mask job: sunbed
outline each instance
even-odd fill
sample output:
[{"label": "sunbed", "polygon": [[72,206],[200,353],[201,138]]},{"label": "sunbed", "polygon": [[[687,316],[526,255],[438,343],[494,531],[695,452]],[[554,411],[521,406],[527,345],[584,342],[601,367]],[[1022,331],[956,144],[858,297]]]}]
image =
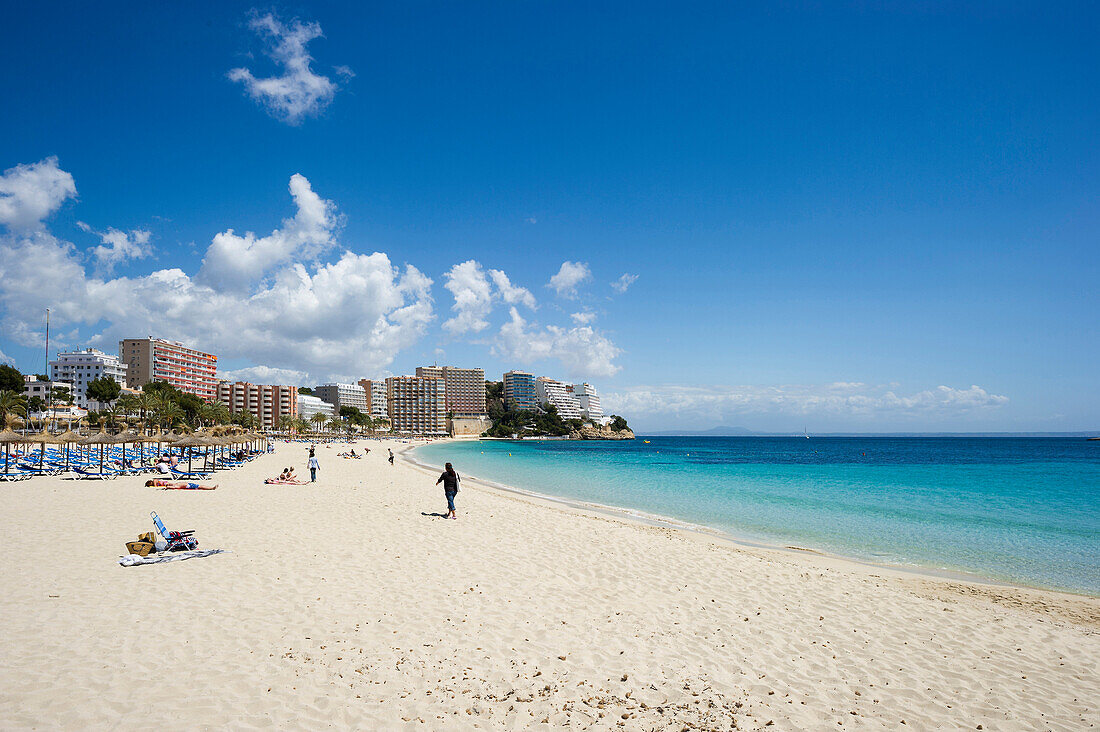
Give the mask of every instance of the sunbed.
[{"label": "sunbed", "polygon": [[150,515],[157,530],[162,537],[167,543],[166,551],[174,551],[191,550],[196,548],[198,544],[197,539],[193,538],[194,530],[180,532],[167,530],[163,522],[155,512],[151,512]]}]

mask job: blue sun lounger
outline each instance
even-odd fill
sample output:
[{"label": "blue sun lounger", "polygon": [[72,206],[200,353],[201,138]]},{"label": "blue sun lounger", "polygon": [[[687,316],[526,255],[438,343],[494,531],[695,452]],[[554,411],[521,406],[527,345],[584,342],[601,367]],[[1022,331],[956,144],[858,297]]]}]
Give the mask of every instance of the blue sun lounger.
[{"label": "blue sun lounger", "polygon": [[198,546],[197,539],[193,538],[194,531],[192,530],[181,532],[171,531],[167,530],[163,522],[155,512],[151,512],[150,515],[157,530],[160,535],[167,543],[166,551],[182,551],[194,549]]}]

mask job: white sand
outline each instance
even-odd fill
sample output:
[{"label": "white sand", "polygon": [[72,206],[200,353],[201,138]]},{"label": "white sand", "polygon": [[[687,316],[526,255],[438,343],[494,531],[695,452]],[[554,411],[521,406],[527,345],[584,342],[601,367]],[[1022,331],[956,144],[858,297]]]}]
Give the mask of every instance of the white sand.
[{"label": "white sand", "polygon": [[[280,444],[278,453],[219,476],[218,491],[159,491],[132,477],[103,483],[41,478],[3,486],[0,687],[0,728],[213,728],[538,729],[570,725],[582,729],[719,729],[882,728],[1045,729],[1086,730],[1100,721],[1100,600],[910,576],[812,555],[740,547],[708,536],[597,515],[468,483],[458,497],[460,520],[438,519],[446,505],[434,477],[402,461],[391,469],[377,442],[367,460],[337,459],[337,448],[320,448],[321,480],[312,486],[267,486],[261,480],[289,463],[305,474],[305,446]],[[157,510],[170,528],[197,529],[202,548],[223,547],[234,553],[168,564],[123,568],[116,563],[125,542],[150,529],[149,510]]]}]

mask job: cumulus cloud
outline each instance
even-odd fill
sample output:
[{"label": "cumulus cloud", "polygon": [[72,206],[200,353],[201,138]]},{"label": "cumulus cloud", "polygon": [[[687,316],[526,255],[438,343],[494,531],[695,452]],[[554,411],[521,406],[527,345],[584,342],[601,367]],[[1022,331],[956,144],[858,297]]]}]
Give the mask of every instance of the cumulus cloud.
[{"label": "cumulus cloud", "polygon": [[15,231],[41,228],[43,220],[53,213],[68,199],[77,196],[75,183],[71,174],[59,168],[57,156],[52,156],[36,163],[17,165],[4,171],[0,179],[0,223]]},{"label": "cumulus cloud", "polygon": [[601,400],[606,409],[622,414],[653,415],[694,420],[701,424],[725,423],[747,415],[784,415],[794,417],[885,416],[944,416],[996,408],[1008,403],[1008,397],[990,393],[976,384],[962,390],[944,385],[907,395],[900,395],[891,387],[866,385],[858,382],[839,382],[822,386],[796,385],[709,387],[668,385],[662,386],[640,386],[603,394]]},{"label": "cumulus cloud", "polygon": [[5,364],[15,366],[15,360],[0,350],[0,364]]},{"label": "cumulus cloud", "polygon": [[264,365],[255,366],[219,372],[219,378],[231,381],[242,381],[257,384],[267,384],[304,385],[308,378],[308,373],[298,370],[282,368],[276,368]]},{"label": "cumulus cloud", "polygon": [[555,290],[559,296],[571,299],[577,298],[577,287],[583,282],[591,278],[591,273],[587,263],[564,261],[557,274],[551,277],[548,286]]},{"label": "cumulus cloud", "polygon": [[[283,74],[266,78],[256,78],[248,68],[234,68],[228,72],[228,79],[243,84],[251,97],[264,106],[275,118],[297,126],[304,118],[320,114],[332,101],[338,86],[327,77],[314,72],[311,66],[313,59],[306,48],[311,40],[324,36],[318,23],[303,23],[295,19],[286,25],[273,14],[269,13],[264,15],[254,14],[248,24],[269,45],[265,53],[282,68]],[[343,78],[349,78],[355,74],[347,66],[338,66],[335,71]]]},{"label": "cumulus cloud", "polygon": [[622,351],[606,337],[587,325],[565,328],[559,326],[531,327],[514,306],[510,310],[510,320],[503,325],[492,348],[494,355],[515,360],[523,364],[528,364],[553,359],[559,361],[570,378],[612,377],[622,369],[613,362]]},{"label": "cumulus cloud", "polygon": [[573,312],[570,317],[573,321],[579,325],[588,325],[596,319],[596,313],[589,311]]},{"label": "cumulus cloud", "polygon": [[492,293],[490,284],[480,264],[473,259],[453,266],[446,274],[444,287],[452,293],[455,301],[452,307],[455,315],[443,323],[443,328],[454,335],[470,332],[479,332],[488,327],[487,317],[492,310]]},{"label": "cumulus cloud", "polygon": [[508,277],[503,271],[494,269],[489,272],[498,293],[506,304],[522,304],[531,309],[535,309],[537,305],[533,294],[526,288],[513,285]]},{"label": "cumulus cloud", "polygon": [[78,226],[84,231],[95,234],[102,241],[102,245],[94,247],[91,252],[96,261],[108,271],[113,270],[114,266],[125,261],[145,258],[151,255],[152,251],[150,244],[151,233],[147,230],[137,229],[126,232],[110,226],[106,232],[97,231],[84,222],[78,222]]},{"label": "cumulus cloud", "polygon": [[615,281],[611,283],[611,287],[620,294],[624,294],[629,288],[639,277],[635,274],[625,273]]},{"label": "cumulus cloud", "polygon": [[443,328],[453,335],[483,331],[489,324],[487,319],[491,313],[496,302],[502,301],[508,304],[523,304],[532,309],[536,307],[535,297],[525,288],[512,284],[505,271],[492,269],[486,274],[480,263],[473,259],[453,266],[444,276],[446,281],[444,287],[452,293],[455,301],[451,308],[456,314],[443,323]]},{"label": "cumulus cloud", "polygon": [[[413,266],[396,267],[385,253],[359,254],[346,251],[334,261],[321,263],[283,262],[262,279],[239,289],[219,287],[227,281],[241,281],[236,261],[219,259],[213,242],[203,263],[204,276],[193,278],[179,268],[157,270],[144,276],[116,277],[88,274],[75,247],[42,229],[0,235],[0,333],[28,345],[42,342],[37,330],[43,308],[49,306],[57,329],[80,328],[83,343],[111,346],[121,338],[152,333],[193,344],[228,358],[241,358],[309,374],[318,379],[354,377],[383,370],[401,350],[411,347],[423,334],[433,317],[431,280]],[[228,273],[217,270],[224,261]]]},{"label": "cumulus cloud", "polygon": [[295,174],[290,179],[289,190],[298,210],[294,217],[283,221],[281,229],[275,229],[269,236],[259,237],[248,231],[244,236],[237,235],[232,228],[215,235],[202,263],[197,279],[218,290],[242,289],[264,275],[267,271],[291,260],[312,260],[336,246],[336,236],[341,220],[333,203],[323,199],[313,191],[310,182],[303,175]]}]

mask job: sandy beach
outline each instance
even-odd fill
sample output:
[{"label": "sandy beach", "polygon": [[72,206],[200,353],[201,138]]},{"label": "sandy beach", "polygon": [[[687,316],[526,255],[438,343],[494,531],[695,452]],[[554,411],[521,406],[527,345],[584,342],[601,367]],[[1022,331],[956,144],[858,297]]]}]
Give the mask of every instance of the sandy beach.
[{"label": "sandy beach", "polygon": [[[502,491],[467,479],[458,497],[459,520],[444,520],[446,503],[436,477],[400,456],[391,468],[384,442],[363,442],[372,452],[362,461],[336,457],[342,447],[319,447],[321,474],[313,486],[264,485],[287,464],[306,476],[306,445],[288,444],[240,469],[217,474],[217,491],[160,491],[136,476],[102,483],[40,478],[4,486],[1,623],[5,648],[0,658],[0,724],[6,729],[190,728],[523,729],[892,729],[1081,730],[1100,723],[1100,599],[923,577],[816,555],[748,547],[696,532],[657,526]],[[124,568],[116,563],[127,541],[152,528],[148,512],[156,510],[170,529],[195,529],[201,546],[232,552],[183,562]]]}]

